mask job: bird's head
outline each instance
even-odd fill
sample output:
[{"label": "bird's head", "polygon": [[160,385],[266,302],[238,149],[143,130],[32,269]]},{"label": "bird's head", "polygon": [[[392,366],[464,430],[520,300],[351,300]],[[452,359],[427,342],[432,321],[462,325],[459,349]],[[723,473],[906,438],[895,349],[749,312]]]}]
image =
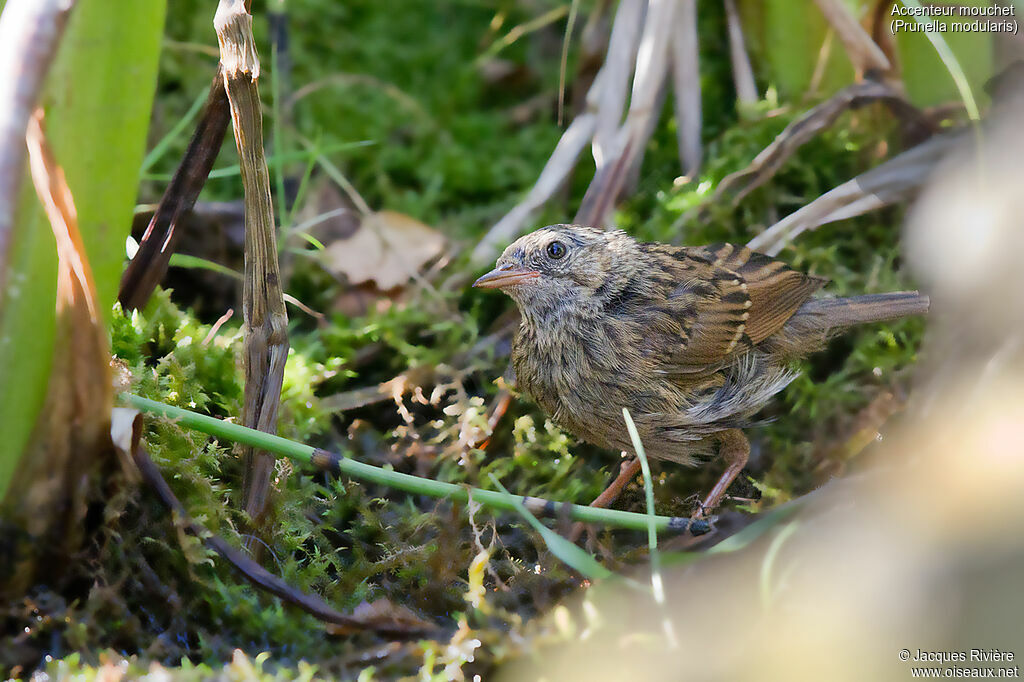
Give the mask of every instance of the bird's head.
[{"label": "bird's head", "polygon": [[552,225],[521,237],[507,248],[497,261],[494,269],[474,282],[475,287],[500,289],[512,297],[524,312],[556,311],[570,305],[578,308],[597,297],[612,293],[621,287],[620,282],[628,278],[636,265],[637,242],[620,230],[606,231],[590,227],[570,225]]}]

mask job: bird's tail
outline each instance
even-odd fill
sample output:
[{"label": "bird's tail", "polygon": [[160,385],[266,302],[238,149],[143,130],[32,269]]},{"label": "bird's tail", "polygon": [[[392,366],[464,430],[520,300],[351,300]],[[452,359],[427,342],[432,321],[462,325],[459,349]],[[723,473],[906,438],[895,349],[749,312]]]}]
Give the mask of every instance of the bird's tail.
[{"label": "bird's tail", "polygon": [[784,355],[802,355],[821,347],[829,338],[855,325],[890,321],[910,316],[926,314],[929,310],[930,302],[928,297],[916,291],[865,295],[842,298],[826,298],[812,299],[803,304],[777,334],[765,341],[776,351]]},{"label": "bird's tail", "polygon": [[924,314],[928,312],[930,304],[929,298],[915,291],[865,295],[843,298],[828,298],[812,299],[799,308],[791,320],[802,317],[825,329],[841,329],[860,324],[890,321],[909,316]]}]

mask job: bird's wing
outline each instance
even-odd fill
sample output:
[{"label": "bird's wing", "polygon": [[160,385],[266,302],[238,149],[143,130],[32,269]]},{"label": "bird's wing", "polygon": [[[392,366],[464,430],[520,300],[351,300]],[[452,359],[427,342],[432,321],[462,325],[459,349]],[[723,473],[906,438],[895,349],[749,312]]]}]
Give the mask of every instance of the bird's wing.
[{"label": "bird's wing", "polygon": [[799,272],[776,260],[743,247],[723,244],[703,247],[680,248],[659,246],[651,252],[668,275],[662,282],[669,311],[673,311],[683,330],[683,343],[668,358],[672,374],[703,373],[727,364],[779,330],[796,311],[827,280]]}]

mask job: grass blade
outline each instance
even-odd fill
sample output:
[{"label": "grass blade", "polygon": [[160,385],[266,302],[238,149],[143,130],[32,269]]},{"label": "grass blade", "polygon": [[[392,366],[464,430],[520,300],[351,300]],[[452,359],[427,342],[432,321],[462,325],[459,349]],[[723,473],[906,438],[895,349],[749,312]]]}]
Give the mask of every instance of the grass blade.
[{"label": "grass blade", "polygon": [[186,113],[163,138],[159,140],[145,157],[141,165],[140,174],[144,174],[161,159],[168,149],[182,134],[186,129],[190,128],[194,120],[201,110],[208,97],[207,90],[202,90]]},{"label": "grass blade", "polygon": [[662,611],[663,617],[663,628],[667,640],[672,648],[679,646],[672,623],[668,615],[661,566],[661,556],[658,549],[656,529],[654,523],[655,514],[654,503],[653,481],[649,465],[643,445],[636,427],[627,408],[622,408],[623,417],[634,448],[635,453],[640,461],[644,482],[645,496],[648,524],[648,542],[651,561],[651,581],[654,599]]},{"label": "grass blade", "polygon": [[[955,84],[963,102],[969,117],[972,121],[980,121],[980,113],[966,75],[959,61],[941,33],[928,28],[929,19],[922,14],[913,14],[915,20],[922,26],[928,39],[932,44]],[[920,12],[922,7],[918,0],[900,0],[907,9],[913,8]]]},{"label": "grass blade", "polygon": [[492,481],[515,509],[543,538],[550,551],[560,560],[581,574],[590,579],[601,579],[610,577],[614,574],[583,549],[546,527],[515,497],[509,493],[495,476],[490,474]]}]

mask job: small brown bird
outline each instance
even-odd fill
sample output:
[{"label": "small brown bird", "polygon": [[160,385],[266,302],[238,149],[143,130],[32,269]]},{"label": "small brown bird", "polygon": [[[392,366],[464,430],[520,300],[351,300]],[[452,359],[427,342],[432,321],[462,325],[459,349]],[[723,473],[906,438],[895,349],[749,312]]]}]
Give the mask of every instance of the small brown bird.
[{"label": "small brown bird", "polygon": [[623,406],[632,414],[648,456],[696,466],[718,444],[728,468],[698,511],[707,512],[717,506],[729,485],[747,463],[750,443],[739,429],[751,425],[754,414],[797,376],[789,362],[822,347],[827,339],[854,325],[885,321],[928,312],[928,298],[912,291],[841,298],[811,298],[827,280],[801,273],[770,257],[728,244],[699,247],[676,247],[658,243],[639,243],[622,231],[605,231],[585,226],[552,225],[520,238],[504,251],[493,270],[475,281],[475,287],[501,289],[515,300],[523,318],[511,352],[516,381],[565,430],[600,447],[633,450],[621,415]]}]

